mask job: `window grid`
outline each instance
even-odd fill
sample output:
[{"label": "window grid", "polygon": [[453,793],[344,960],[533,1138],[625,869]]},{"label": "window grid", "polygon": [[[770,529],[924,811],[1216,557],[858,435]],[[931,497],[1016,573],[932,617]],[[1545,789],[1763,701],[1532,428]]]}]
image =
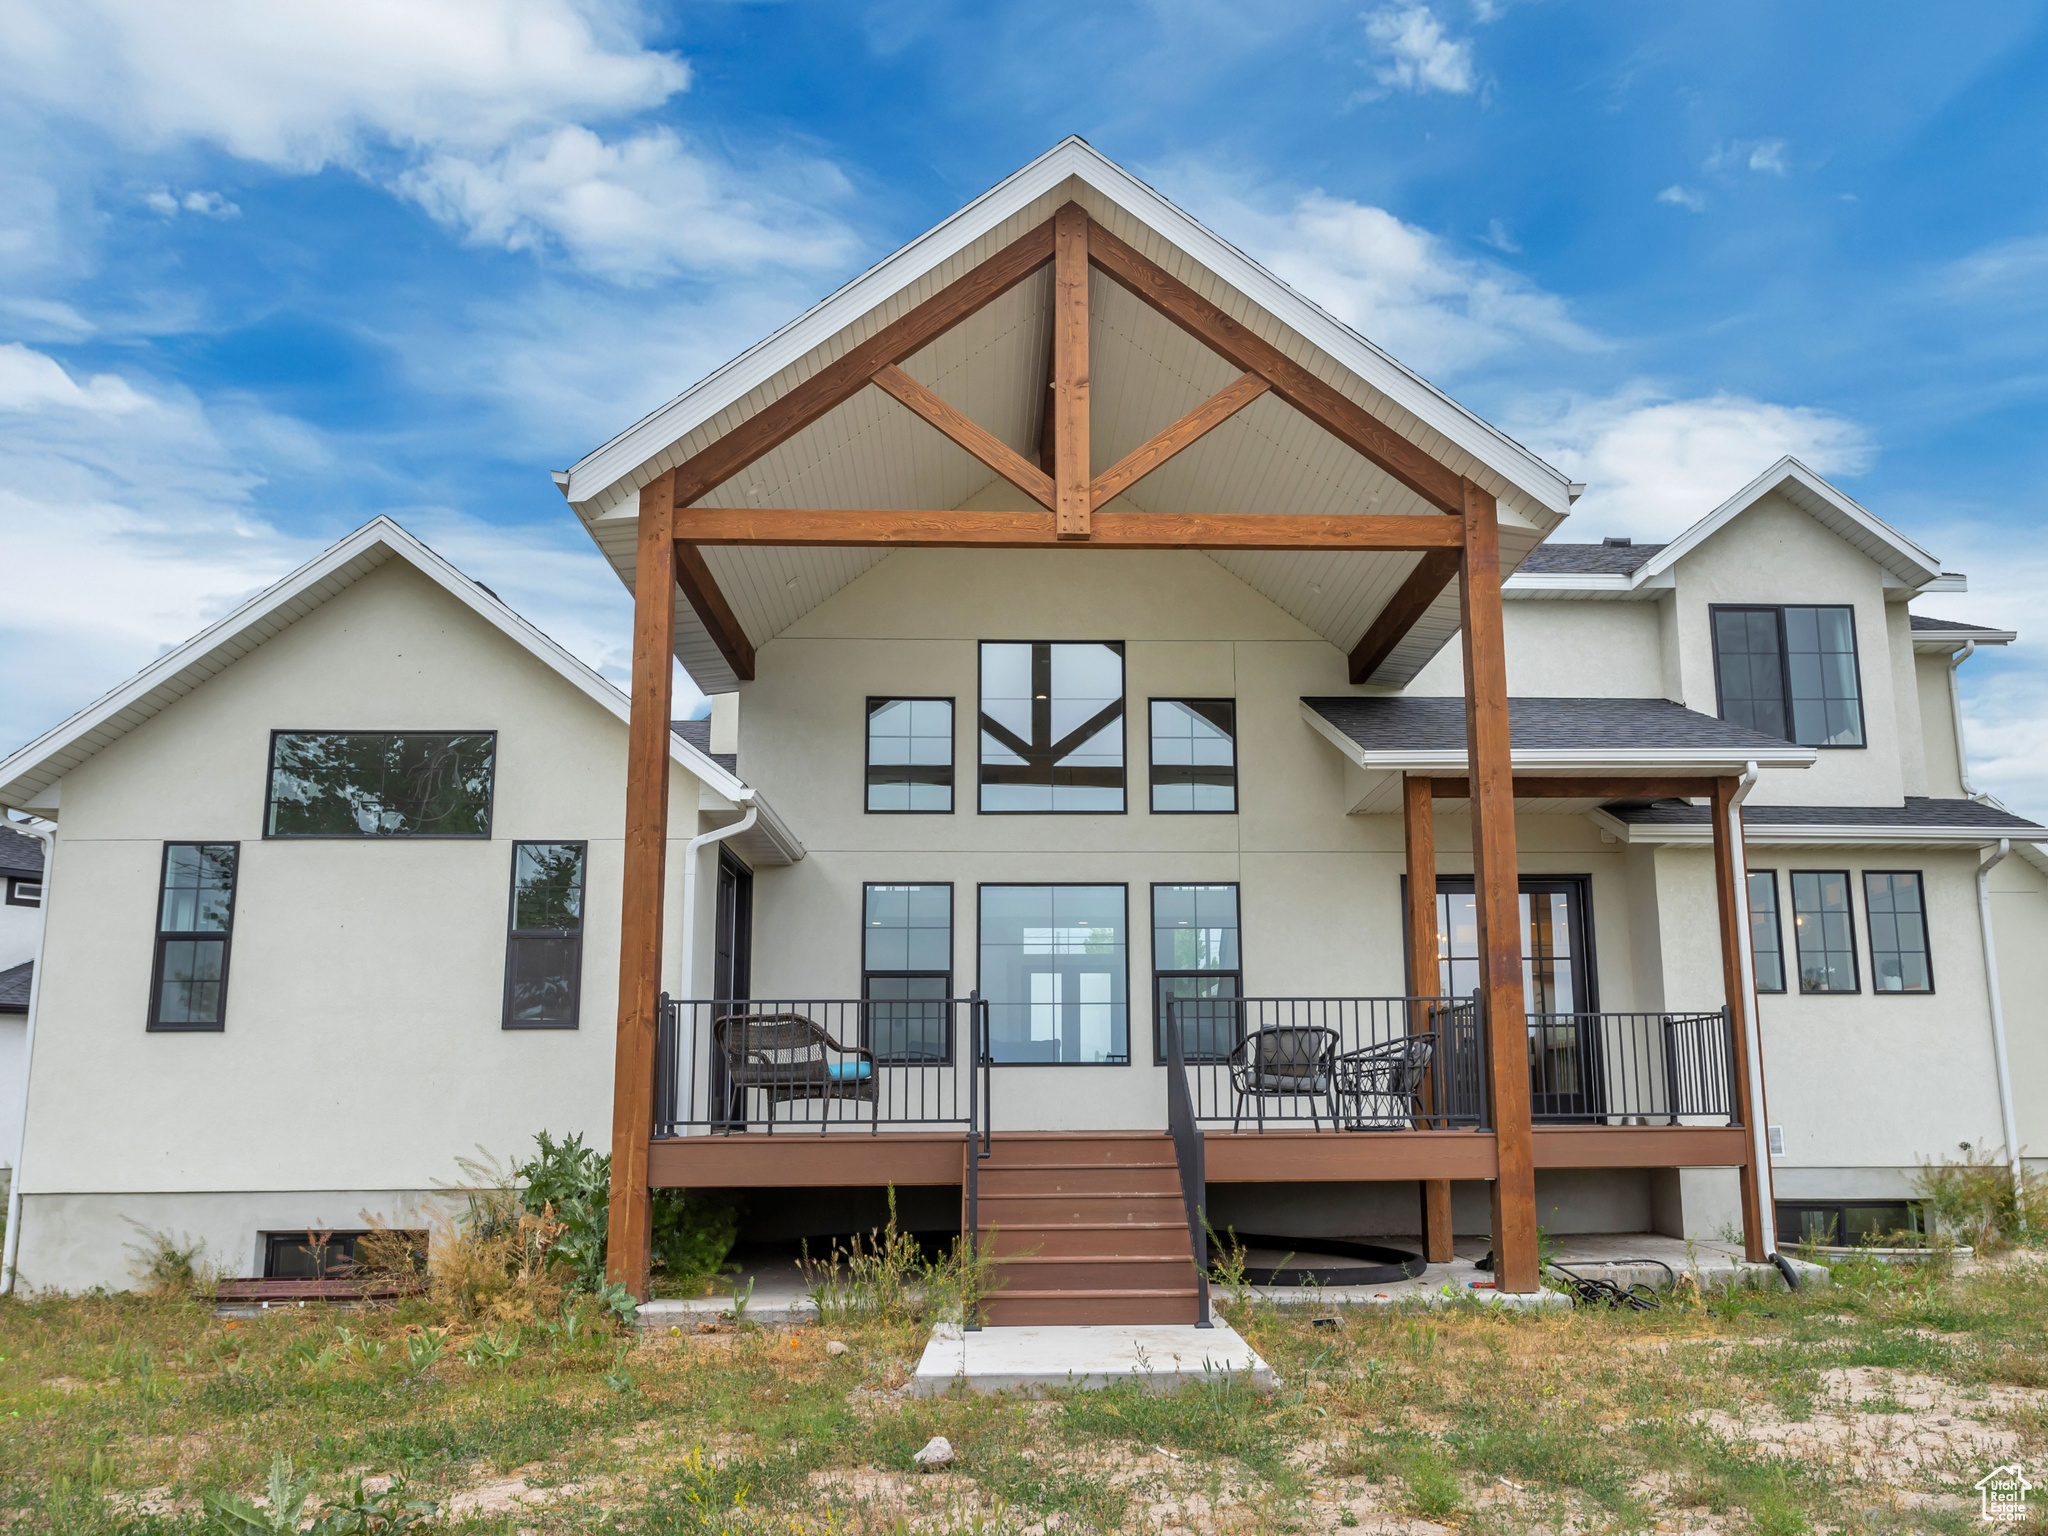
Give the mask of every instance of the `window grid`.
[{"label": "window grid", "polygon": [[1787,991],[1775,869],[1753,870],[1748,872],[1748,903],[1757,990],[1761,993],[1782,993]]},{"label": "window grid", "polygon": [[1709,613],[1721,719],[1801,744],[1829,748],[1862,748],[1865,742],[1853,607],[1842,605],[1714,605]]},{"label": "window grid", "polygon": [[1123,642],[1045,642],[983,641],[980,648],[979,767],[978,808],[982,814],[1121,814],[1127,811]]},{"label": "window grid", "polygon": [[542,842],[514,842],[502,1028],[511,1029],[573,1029],[579,1026],[581,960],[588,845],[580,841]]},{"label": "window grid", "polygon": [[952,883],[868,883],[863,888],[862,970],[863,976],[862,1044],[881,1062],[952,1063],[951,999],[952,993]]},{"label": "window grid", "polygon": [[1230,699],[1153,699],[1149,701],[1151,810],[1155,814],[1235,813],[1237,809],[1237,774],[1235,754],[1235,701]]},{"label": "window grid", "polygon": [[216,1031],[223,1030],[239,856],[239,843],[166,843],[164,847],[147,1027],[150,1031]]},{"label": "window grid", "polygon": [[953,698],[871,697],[867,701],[867,736],[864,805],[868,814],[951,813],[954,809],[954,702]]},{"label": "window grid", "polygon": [[1791,876],[1795,939],[1801,993],[1805,994],[1854,993],[1861,991],[1853,937],[1853,911],[1847,871],[1793,871]]},{"label": "window grid", "polygon": [[1874,993],[1932,993],[1931,957],[1926,924],[1922,878],[1918,871],[1865,871],[1864,877]]},{"label": "window grid", "polygon": [[1238,1041],[1240,1029],[1238,1000],[1243,996],[1238,886],[1235,882],[1197,885],[1156,884],[1152,887],[1154,990],[1154,1061],[1165,1064],[1170,1000],[1207,1002],[1210,1006],[1182,1009],[1182,1055],[1188,1062],[1225,1060]]}]

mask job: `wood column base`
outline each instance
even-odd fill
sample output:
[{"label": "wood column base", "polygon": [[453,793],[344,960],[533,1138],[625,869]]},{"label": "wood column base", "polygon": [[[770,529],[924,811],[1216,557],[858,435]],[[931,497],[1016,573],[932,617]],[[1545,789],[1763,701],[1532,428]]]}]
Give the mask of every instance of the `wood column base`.
[{"label": "wood column base", "polygon": [[1453,1257],[1453,1236],[1450,1180],[1446,1179],[1426,1179],[1420,1185],[1421,1224],[1426,1261],[1432,1264],[1449,1263]]}]

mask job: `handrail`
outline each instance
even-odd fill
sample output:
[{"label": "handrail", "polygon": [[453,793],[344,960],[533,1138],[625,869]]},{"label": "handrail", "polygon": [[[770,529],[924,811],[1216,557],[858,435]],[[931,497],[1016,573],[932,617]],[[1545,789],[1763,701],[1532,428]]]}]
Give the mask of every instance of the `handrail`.
[{"label": "handrail", "polygon": [[[980,1068],[983,1049],[982,1015],[983,1007],[977,990],[970,994],[970,1048],[973,1053],[968,1074],[969,1098],[964,1170],[967,1241],[970,1259],[970,1273],[979,1274],[978,1166],[986,1152],[986,1128],[983,1122],[984,1110]],[[980,1331],[979,1319],[963,1288],[963,1331]]]},{"label": "handrail", "polygon": [[1189,1087],[1176,1000],[1167,999],[1167,1083],[1169,1131],[1173,1139],[1189,1229],[1197,1281],[1197,1328],[1211,1328],[1206,1217],[1205,1213],[1206,1183],[1203,1137],[1196,1120]]}]

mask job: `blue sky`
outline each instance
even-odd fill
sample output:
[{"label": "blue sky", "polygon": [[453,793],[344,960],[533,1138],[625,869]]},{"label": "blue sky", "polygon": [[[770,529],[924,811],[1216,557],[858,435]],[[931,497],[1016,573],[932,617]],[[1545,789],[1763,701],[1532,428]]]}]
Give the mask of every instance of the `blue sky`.
[{"label": "blue sky", "polygon": [[0,704],[0,750],[30,738],[368,516],[389,511],[612,676],[625,676],[628,606],[547,477],[1071,131],[1133,169],[1415,368],[1591,485],[1565,537],[1669,536],[1790,450],[1972,578],[1973,591],[1921,609],[2022,630],[2022,644],[1964,669],[1967,718],[1982,780],[2016,808],[2048,820],[2048,664],[2039,622],[2048,381],[2048,5],[1573,5],[1554,0],[1374,4],[605,4],[602,0],[0,1]]}]

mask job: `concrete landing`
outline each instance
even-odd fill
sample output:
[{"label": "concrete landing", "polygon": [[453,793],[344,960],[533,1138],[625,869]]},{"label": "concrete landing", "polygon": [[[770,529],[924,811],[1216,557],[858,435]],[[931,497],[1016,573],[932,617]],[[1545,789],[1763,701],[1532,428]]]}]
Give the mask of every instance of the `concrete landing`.
[{"label": "concrete landing", "polygon": [[964,1332],[954,1324],[939,1324],[925,1350],[912,1383],[914,1397],[939,1396],[959,1384],[979,1394],[1014,1390],[1028,1395],[1054,1389],[1093,1389],[1128,1380],[1163,1392],[1191,1382],[1239,1379],[1264,1392],[1278,1388],[1279,1377],[1234,1330],[1220,1320],[1210,1329],[1179,1325],[1019,1326]]}]

